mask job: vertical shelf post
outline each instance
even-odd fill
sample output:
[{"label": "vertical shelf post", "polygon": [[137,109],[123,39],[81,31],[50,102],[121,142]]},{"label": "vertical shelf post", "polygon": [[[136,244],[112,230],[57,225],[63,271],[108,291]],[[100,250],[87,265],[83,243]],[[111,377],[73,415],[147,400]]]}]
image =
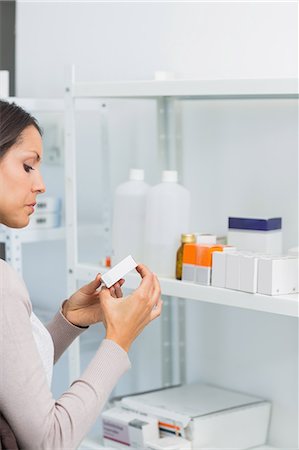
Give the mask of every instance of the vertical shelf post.
[{"label": "vertical shelf post", "polygon": [[[184,382],[186,378],[184,365],[185,363],[185,332],[183,319],[185,316],[185,305],[179,302],[178,311],[178,318],[175,324],[173,322],[173,309],[178,303],[174,297],[167,297],[163,304],[162,325],[162,386],[171,386],[174,381],[174,375],[176,371],[174,365],[178,363],[179,382]],[[169,97],[159,97],[157,100],[157,116],[158,144],[161,168],[163,170],[177,170],[180,181],[182,178],[182,140],[181,135],[182,131],[181,120],[181,104],[175,98]],[[178,361],[174,354],[175,350],[174,345],[174,340],[175,330],[173,330],[173,326],[177,327],[178,341],[179,348],[177,352],[178,356]]]},{"label": "vertical shelf post", "polygon": [[[75,107],[73,95],[74,71],[73,66],[67,77],[67,82],[65,90],[65,170],[66,190],[65,195],[66,229],[67,274],[67,287],[68,295],[70,295],[76,290],[77,286],[75,271],[75,266],[78,261],[78,241],[77,218],[77,203],[76,180],[76,151],[75,128]],[[78,337],[69,348],[68,356],[69,358],[69,378],[71,382],[80,375],[80,341]]]},{"label": "vertical shelf post", "polygon": [[8,263],[20,274],[22,274],[22,251],[20,237],[18,231],[11,229],[7,229],[5,232],[5,237],[4,241],[5,245],[5,256]]}]

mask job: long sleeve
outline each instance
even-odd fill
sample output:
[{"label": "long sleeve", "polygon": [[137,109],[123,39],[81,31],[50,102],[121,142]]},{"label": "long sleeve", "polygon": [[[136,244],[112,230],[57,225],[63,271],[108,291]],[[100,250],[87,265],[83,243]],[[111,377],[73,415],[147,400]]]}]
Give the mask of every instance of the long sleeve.
[{"label": "long sleeve", "polygon": [[50,334],[54,345],[54,363],[56,363],[59,358],[74,340],[77,337],[85,331],[85,330],[79,327],[72,325],[63,315],[61,309],[53,318],[46,327]]},{"label": "long sleeve", "polygon": [[4,262],[0,260],[0,359],[1,363],[0,372],[0,408],[14,432],[20,447],[24,450],[75,450],[92,425],[107,399],[111,391],[123,373],[131,366],[126,352],[114,342],[109,340],[104,340],[85,371],[58,400],[54,399],[47,384],[46,375],[32,333],[30,320],[31,306],[26,288],[15,272]]}]

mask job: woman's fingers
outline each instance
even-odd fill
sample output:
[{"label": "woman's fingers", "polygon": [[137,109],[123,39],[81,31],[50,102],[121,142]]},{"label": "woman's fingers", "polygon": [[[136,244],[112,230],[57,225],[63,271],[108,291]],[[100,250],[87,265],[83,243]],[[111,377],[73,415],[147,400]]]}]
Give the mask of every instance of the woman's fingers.
[{"label": "woman's fingers", "polygon": [[123,295],[121,288],[121,286],[119,282],[117,282],[114,286],[116,297],[117,298],[121,298]]},{"label": "woman's fingers", "polygon": [[150,321],[154,320],[155,319],[161,315],[162,310],[163,302],[160,298],[155,306],[152,310],[150,316]]},{"label": "woman's fingers", "polygon": [[159,281],[156,275],[157,274],[153,274],[154,278],[153,280],[154,290],[152,296],[152,300],[154,304],[158,304],[157,303],[161,296],[161,290]]},{"label": "woman's fingers", "polygon": [[113,298],[117,298],[116,294],[115,285],[111,286],[109,289],[110,293]]},{"label": "woman's fingers", "polygon": [[139,273],[142,278],[141,282],[137,290],[141,296],[143,296],[152,295],[154,287],[154,276],[152,272],[151,272],[144,266],[139,265],[138,267],[137,265],[137,269]]},{"label": "woman's fingers", "polygon": [[118,282],[120,286],[121,288],[125,282],[125,279],[121,278]]},{"label": "woman's fingers", "polygon": [[152,273],[151,272],[145,265],[141,264],[139,264],[136,268],[137,272],[139,273],[142,278],[143,278],[147,275]]},{"label": "woman's fingers", "polygon": [[99,272],[95,278],[94,280],[89,283],[85,285],[80,288],[80,291],[87,295],[92,295],[101,284],[102,282],[101,274]]}]

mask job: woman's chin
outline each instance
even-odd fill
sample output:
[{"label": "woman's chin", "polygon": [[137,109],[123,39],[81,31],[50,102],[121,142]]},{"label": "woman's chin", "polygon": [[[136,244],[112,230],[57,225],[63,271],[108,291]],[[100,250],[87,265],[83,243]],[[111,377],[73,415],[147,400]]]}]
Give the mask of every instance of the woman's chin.
[{"label": "woman's chin", "polygon": [[10,219],[11,220],[3,220],[3,224],[10,228],[14,228],[18,229],[27,227],[30,221],[30,220],[29,216],[26,216],[26,217]]}]

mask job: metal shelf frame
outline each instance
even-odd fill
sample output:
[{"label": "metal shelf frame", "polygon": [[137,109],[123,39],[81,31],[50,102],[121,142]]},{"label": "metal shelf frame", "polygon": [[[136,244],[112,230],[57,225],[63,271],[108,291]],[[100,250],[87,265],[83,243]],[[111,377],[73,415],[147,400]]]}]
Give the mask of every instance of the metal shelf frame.
[{"label": "metal shelf frame", "polygon": [[2,226],[0,229],[0,242],[5,244],[5,250],[6,260],[16,269],[18,273],[22,274],[22,244],[29,243],[61,240],[65,238],[65,227],[60,227],[49,229],[13,229]]},{"label": "metal shelf frame", "polygon": [[[145,99],[157,101],[158,137],[161,161],[165,168],[172,162],[180,174],[182,156],[179,100],[189,100],[254,99],[299,99],[298,79],[218,80],[184,80],[150,81],[79,83],[75,81],[73,67],[67,78],[65,93],[65,146],[66,162],[65,166],[66,202],[67,272],[69,293],[75,291],[77,280],[90,279],[103,270],[100,266],[79,263],[78,256],[77,201],[76,167],[75,112],[77,99]],[[184,317],[185,311],[184,299],[190,299],[293,317],[298,317],[298,295],[274,297],[202,286],[161,278],[162,295],[170,296],[169,300],[179,297],[179,317]],[[163,316],[167,319],[161,324],[164,328],[162,334],[164,352],[162,381],[165,386],[171,384],[172,359],[164,356],[171,353],[171,323],[172,302],[167,300],[164,304]],[[70,375],[71,381],[80,374],[80,347],[78,339],[70,349]],[[178,322],[180,353],[179,368],[182,382],[184,382],[185,348],[185,323]],[[138,277],[130,273],[126,278],[126,286],[134,290],[138,284]],[[85,440],[82,448],[103,448],[99,444]],[[266,446],[261,448],[272,449]]]}]

